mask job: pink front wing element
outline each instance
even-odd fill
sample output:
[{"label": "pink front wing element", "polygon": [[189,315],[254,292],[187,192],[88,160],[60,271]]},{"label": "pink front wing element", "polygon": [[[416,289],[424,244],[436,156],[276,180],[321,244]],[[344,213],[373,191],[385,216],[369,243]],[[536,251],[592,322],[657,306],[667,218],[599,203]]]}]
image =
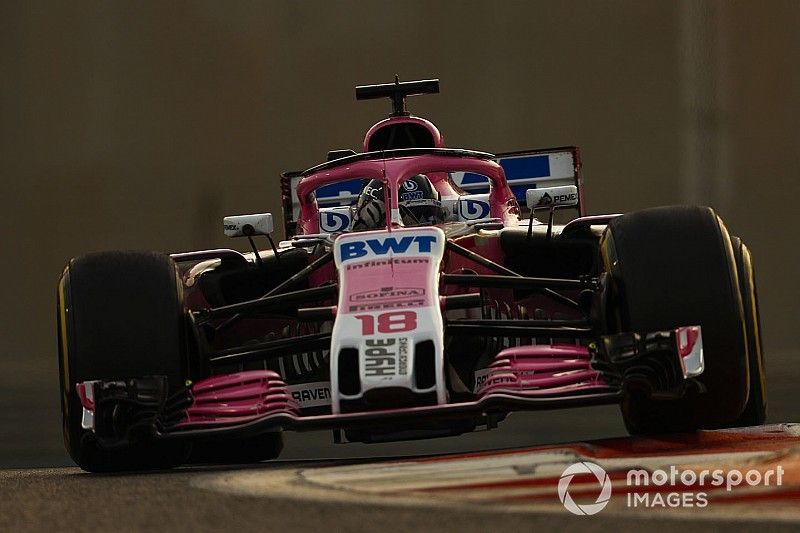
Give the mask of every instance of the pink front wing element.
[{"label": "pink front wing element", "polygon": [[609,389],[609,385],[602,379],[599,371],[592,369],[590,363],[591,355],[586,347],[577,345],[558,344],[554,345],[534,345],[509,348],[499,352],[491,364],[485,381],[479,385],[477,393],[480,398],[496,392],[512,392],[517,395],[530,396],[548,396],[558,394],[581,392],[596,392]]},{"label": "pink front wing element", "polygon": [[198,382],[192,386],[193,403],[186,411],[186,417],[178,425],[179,427],[239,424],[259,418],[266,414],[281,413],[299,414],[299,408],[288,392],[285,384],[276,372],[265,370],[258,370],[211,377]]}]

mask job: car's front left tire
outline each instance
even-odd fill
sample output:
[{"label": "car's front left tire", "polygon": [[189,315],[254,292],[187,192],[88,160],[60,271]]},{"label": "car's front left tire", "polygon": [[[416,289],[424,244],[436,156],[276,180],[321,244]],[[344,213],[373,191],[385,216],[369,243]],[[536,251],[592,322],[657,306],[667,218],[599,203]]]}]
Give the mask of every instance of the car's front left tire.
[{"label": "car's front left tire", "polygon": [[[732,240],[721,220],[710,208],[674,206],[648,209],[624,215],[611,221],[601,242],[602,259],[613,281],[610,331],[650,332],[694,325],[701,325],[706,369],[696,380],[700,390],[687,391],[684,397],[677,399],[654,398],[646,388],[628,386],[621,404],[624,423],[631,434],[646,434],[730,427],[763,422],[763,409],[759,410],[759,391],[763,392],[763,365],[760,360],[760,342],[755,291],[749,253],[738,240]],[[755,403],[748,407],[749,398]]]}]

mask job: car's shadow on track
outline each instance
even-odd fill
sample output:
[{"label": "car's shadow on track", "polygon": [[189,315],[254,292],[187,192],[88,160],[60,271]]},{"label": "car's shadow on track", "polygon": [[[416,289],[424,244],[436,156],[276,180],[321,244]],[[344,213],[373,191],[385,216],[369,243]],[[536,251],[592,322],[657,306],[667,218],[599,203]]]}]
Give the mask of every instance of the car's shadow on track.
[{"label": "car's shadow on track", "polygon": [[70,476],[79,475],[88,478],[102,479],[135,476],[150,476],[219,473],[258,470],[280,470],[291,469],[316,468],[397,461],[417,458],[442,456],[447,454],[430,454],[428,455],[406,455],[371,457],[337,458],[331,458],[296,460],[275,460],[246,464],[189,464],[171,469],[158,469],[142,471],[98,472],[86,472],[75,468],[63,474]]},{"label": "car's shadow on track", "polygon": [[[601,406],[576,410],[515,413],[502,423],[498,429],[490,431],[480,431],[459,436],[433,439],[372,444],[349,443],[345,444],[334,444],[330,433],[324,431],[296,433],[290,432],[284,433],[285,445],[281,458],[252,464],[207,464],[187,465],[169,470],[133,471],[114,473],[93,473],[92,477],[102,478],[124,476],[180,475],[255,470],[298,469],[317,467],[337,466],[438,457],[454,454],[505,451],[542,445],[559,445],[603,438],[623,437],[627,436],[616,406]],[[88,473],[77,470],[70,475]]]}]

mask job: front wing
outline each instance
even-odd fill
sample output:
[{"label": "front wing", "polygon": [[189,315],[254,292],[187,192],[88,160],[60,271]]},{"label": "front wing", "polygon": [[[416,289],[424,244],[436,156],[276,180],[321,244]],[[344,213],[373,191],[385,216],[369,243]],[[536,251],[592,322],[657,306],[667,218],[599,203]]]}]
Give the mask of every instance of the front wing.
[{"label": "front wing", "polygon": [[367,430],[380,433],[466,427],[468,431],[479,425],[493,427],[511,411],[538,410],[618,403],[629,387],[647,390],[652,396],[681,398],[689,387],[700,386],[692,379],[702,373],[704,366],[701,329],[698,325],[645,334],[626,333],[601,337],[587,347],[579,345],[537,345],[509,348],[500,352],[488,369],[476,374],[476,392],[474,401],[334,414],[306,414],[278,374],[268,370],[249,371],[210,377],[177,391],[169,391],[165,378],[156,376],[109,381],[89,381],[77,384],[76,389],[83,406],[85,428],[93,431],[101,445],[117,446],[143,434],[160,439],[215,437],[243,437],[285,430]]}]

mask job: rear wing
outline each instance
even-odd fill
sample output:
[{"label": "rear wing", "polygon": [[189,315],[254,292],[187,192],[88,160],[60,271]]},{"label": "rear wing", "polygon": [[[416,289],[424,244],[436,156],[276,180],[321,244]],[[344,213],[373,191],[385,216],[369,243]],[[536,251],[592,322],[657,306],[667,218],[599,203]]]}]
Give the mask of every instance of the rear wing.
[{"label": "rear wing", "polygon": [[[527,189],[568,185],[577,185],[579,201],[575,207],[580,217],[585,215],[580,153],[576,146],[504,153],[496,155],[494,159],[503,169],[512,192],[519,202],[522,210],[526,211],[526,193]],[[344,182],[331,184],[318,188],[315,193],[318,206],[326,211],[337,212],[339,207],[349,207],[355,203],[361,190],[365,184],[363,180],[354,179]],[[297,185],[304,174],[300,172],[286,172],[281,174],[281,192],[285,234],[287,239],[296,234],[297,221],[300,215],[300,204],[297,194]],[[452,181],[469,195],[481,195],[489,192],[489,184],[487,178],[481,175],[454,171],[451,175]]]},{"label": "rear wing", "polygon": [[[576,206],[579,216],[585,216],[583,192],[583,180],[581,170],[580,152],[578,147],[572,146],[513,152],[497,154],[494,159],[503,169],[512,192],[519,202],[522,210],[526,211],[526,193],[527,189],[573,185],[578,188],[579,201]],[[453,181],[469,194],[485,193],[489,191],[488,181],[484,176],[467,173],[452,173]]]}]

